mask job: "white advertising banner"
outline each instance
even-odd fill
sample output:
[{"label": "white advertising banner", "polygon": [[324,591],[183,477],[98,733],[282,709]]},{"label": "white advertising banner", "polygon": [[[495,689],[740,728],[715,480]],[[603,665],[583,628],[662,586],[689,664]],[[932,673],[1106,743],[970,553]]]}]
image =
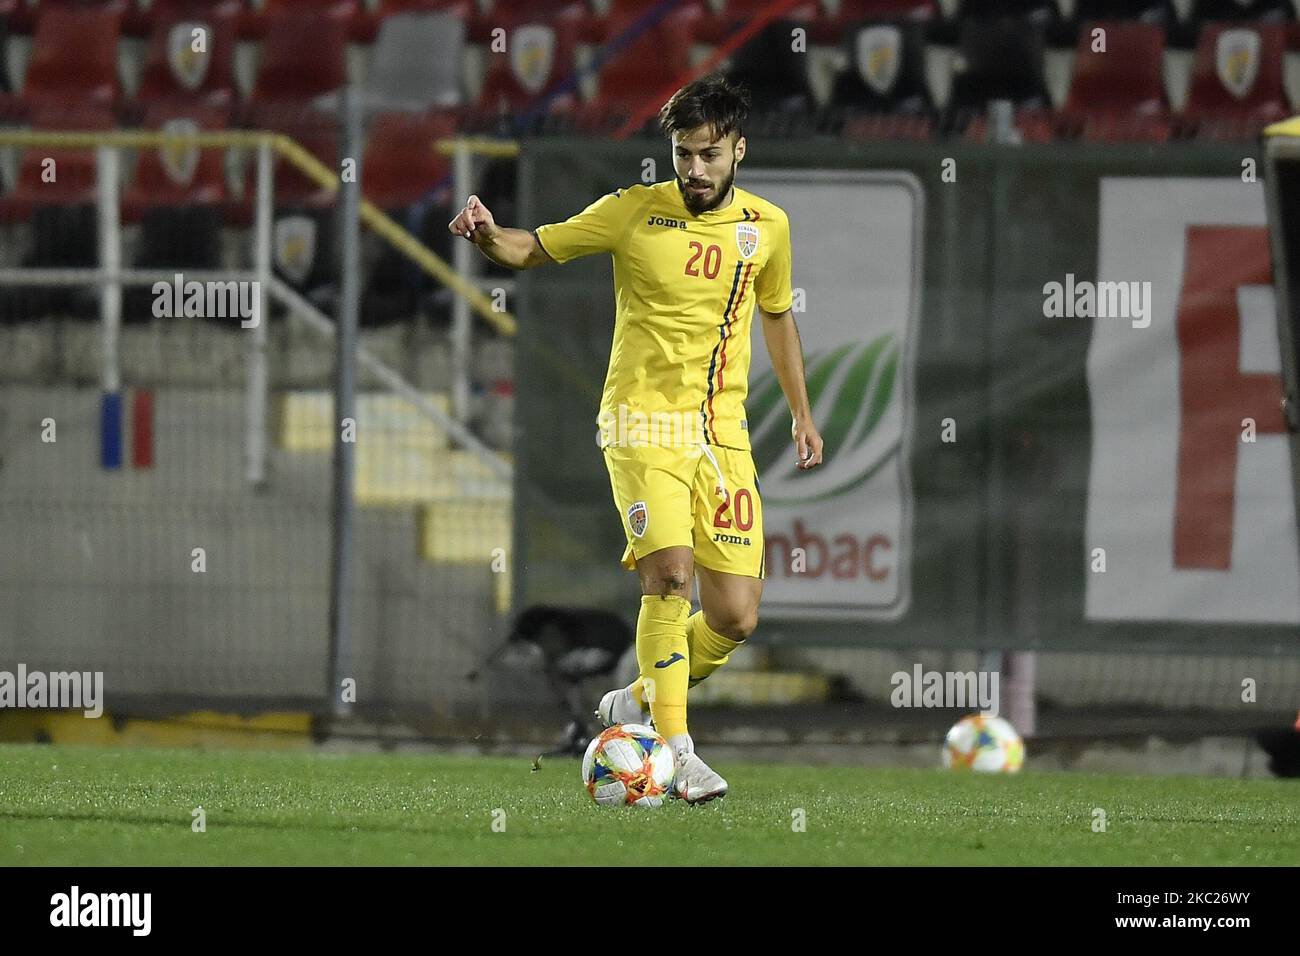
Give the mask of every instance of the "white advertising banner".
[{"label": "white advertising banner", "polygon": [[750,386],[746,412],[763,501],[766,544],[765,615],[802,618],[893,619],[903,616],[909,603],[912,548],[912,499],[909,455],[921,270],[922,190],[915,178],[905,173],[750,170],[743,185],[785,209],[792,229],[794,312],[802,341],[814,418],[828,449],[824,465],[807,473],[796,469],[789,407],[772,372],[759,321],[755,317]]},{"label": "white advertising banner", "polygon": [[1143,313],[1094,318],[1088,362],[1092,447],[1085,541],[1086,614],[1089,619],[1197,622],[1300,623],[1300,570],[1288,448],[1281,415],[1280,361],[1262,186],[1228,178],[1109,178],[1101,183],[1097,300],[1105,283],[1130,283]]}]

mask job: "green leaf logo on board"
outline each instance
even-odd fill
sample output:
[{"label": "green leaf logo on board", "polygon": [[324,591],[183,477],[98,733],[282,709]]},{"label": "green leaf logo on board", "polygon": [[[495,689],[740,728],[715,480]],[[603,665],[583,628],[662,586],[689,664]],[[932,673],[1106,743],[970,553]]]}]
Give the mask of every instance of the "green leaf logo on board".
[{"label": "green leaf logo on board", "polygon": [[787,403],[773,370],[768,371],[754,382],[746,403],[753,457],[762,482],[764,503],[805,503],[844,494],[868,480],[899,451],[899,435],[879,427],[895,398],[900,350],[896,334],[889,331],[865,343],[852,341],[829,351],[809,353],[805,358],[808,396],[827,451],[823,465],[809,473],[799,472],[795,465],[795,451],[790,432],[791,420]]}]

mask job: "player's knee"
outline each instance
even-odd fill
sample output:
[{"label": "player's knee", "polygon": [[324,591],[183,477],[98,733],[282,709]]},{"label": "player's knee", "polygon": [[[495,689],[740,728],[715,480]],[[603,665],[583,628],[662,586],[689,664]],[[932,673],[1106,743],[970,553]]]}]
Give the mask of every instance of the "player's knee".
[{"label": "player's knee", "polygon": [[758,622],[757,609],[745,609],[743,610],[732,610],[725,614],[716,629],[723,636],[733,641],[740,642],[746,640],[755,630]]},{"label": "player's knee", "polygon": [[685,570],[674,569],[664,573],[659,579],[659,593],[666,595],[672,594],[683,595],[690,589],[690,575]]},{"label": "player's knee", "polygon": [[684,596],[689,590],[691,582],[691,569],[685,563],[671,562],[658,567],[645,577],[643,591],[648,594]]}]

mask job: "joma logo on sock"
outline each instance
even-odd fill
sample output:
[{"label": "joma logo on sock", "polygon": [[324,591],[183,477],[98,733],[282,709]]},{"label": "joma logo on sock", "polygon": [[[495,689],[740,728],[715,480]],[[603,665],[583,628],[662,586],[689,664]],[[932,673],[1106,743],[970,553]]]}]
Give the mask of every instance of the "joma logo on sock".
[{"label": "joma logo on sock", "polygon": [[78,886],[73,885],[69,893],[56,893],[51,898],[50,925],[56,927],[130,927],[134,936],[148,936],[151,930],[151,893],[81,893]]}]

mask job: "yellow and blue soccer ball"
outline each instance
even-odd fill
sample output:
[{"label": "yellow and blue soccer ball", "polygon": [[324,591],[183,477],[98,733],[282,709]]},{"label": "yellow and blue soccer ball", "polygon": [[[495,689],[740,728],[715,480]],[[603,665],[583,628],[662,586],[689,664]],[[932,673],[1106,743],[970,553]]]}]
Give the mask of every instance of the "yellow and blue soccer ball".
[{"label": "yellow and blue soccer ball", "polygon": [[667,742],[653,728],[635,723],[608,728],[588,745],[582,764],[582,775],[587,791],[599,806],[633,805],[648,808],[660,807],[668,794],[675,771],[675,759]]},{"label": "yellow and blue soccer ball", "polygon": [[949,731],[944,742],[942,760],[944,767],[957,770],[1011,773],[1019,771],[1023,765],[1025,754],[1024,744],[1020,736],[1009,722],[1002,718],[982,715],[969,715],[958,721]]}]

